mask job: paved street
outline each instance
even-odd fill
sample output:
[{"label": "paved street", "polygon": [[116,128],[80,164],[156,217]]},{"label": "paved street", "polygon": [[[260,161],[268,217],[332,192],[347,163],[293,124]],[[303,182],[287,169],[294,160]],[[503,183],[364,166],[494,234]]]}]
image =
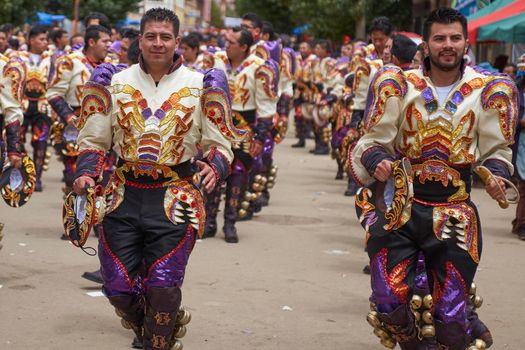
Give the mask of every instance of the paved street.
[{"label": "paved street", "polygon": [[[184,348],[193,350],[260,349],[306,350],[382,349],[365,319],[368,309],[369,277],[360,272],[368,259],[363,251],[364,233],[355,216],[353,198],[342,197],[346,182],[334,180],[336,163],[329,158],[310,155],[306,149],[291,149],[292,138],[277,147],[276,158],[279,172],[270,205],[252,221],[237,224],[241,242],[235,245],[225,243],[220,232],[216,238],[198,242],[190,260],[183,290],[183,302],[193,314],[187,336],[183,338]],[[104,297],[97,296],[100,287],[80,278],[82,272],[97,269],[98,259],[86,255],[69,243],[59,240],[61,233],[61,168],[54,157],[49,171],[44,174],[45,191],[34,195],[29,204],[17,210],[0,205],[0,221],[5,222],[3,248],[0,253],[0,350],[40,349],[115,350],[128,349],[133,334],[120,326],[120,321]],[[482,190],[474,190],[474,198],[479,205],[482,220],[484,240],[483,254],[477,278],[478,292],[486,300],[479,314],[492,331],[495,341],[494,349],[522,349],[525,318],[525,244],[509,233],[515,207],[503,211]],[[93,236],[88,245],[97,244]]]}]

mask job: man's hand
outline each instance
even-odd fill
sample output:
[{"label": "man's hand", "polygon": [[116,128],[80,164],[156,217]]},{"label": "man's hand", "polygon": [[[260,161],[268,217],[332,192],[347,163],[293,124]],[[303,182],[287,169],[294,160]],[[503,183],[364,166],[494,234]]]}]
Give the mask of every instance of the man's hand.
[{"label": "man's hand", "polygon": [[386,182],[390,177],[392,173],[392,169],[393,161],[385,159],[386,160],[383,160],[377,165],[373,175],[378,181],[382,182]]},{"label": "man's hand", "polygon": [[492,177],[488,182],[485,187],[486,190],[489,195],[495,200],[499,202],[505,202],[506,200],[506,189],[504,181],[496,177]]},{"label": "man's hand", "polygon": [[200,169],[199,175],[201,176],[201,183],[205,188],[207,193],[211,193],[215,187],[217,180],[215,176],[215,174],[212,168],[206,163],[202,161],[198,161],[196,162]]},{"label": "man's hand", "polygon": [[15,168],[19,169],[22,165],[22,156],[19,154],[9,154],[8,157],[10,164],[14,166]]},{"label": "man's hand", "polygon": [[253,156],[251,157],[255,157],[261,154],[263,150],[263,143],[259,141],[253,141],[252,143],[251,141],[249,153]]},{"label": "man's hand", "polygon": [[95,182],[91,177],[85,176],[80,176],[75,180],[73,184],[73,188],[74,192],[78,195],[82,195],[86,192],[85,188],[87,184],[88,186],[89,187],[93,187],[95,186]]}]

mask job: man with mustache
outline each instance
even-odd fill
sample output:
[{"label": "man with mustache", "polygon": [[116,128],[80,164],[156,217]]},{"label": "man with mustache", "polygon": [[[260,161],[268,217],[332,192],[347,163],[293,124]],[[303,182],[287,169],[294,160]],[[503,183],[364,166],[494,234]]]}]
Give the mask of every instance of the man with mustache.
[{"label": "man with mustache", "polygon": [[[424,45],[426,56],[422,69],[405,71],[390,64],[379,70],[371,82],[364,119],[365,133],[352,152],[351,166],[354,179],[366,187],[376,182],[386,182],[392,175],[394,162],[401,158],[410,162],[413,187],[412,205],[393,213],[386,221],[398,228],[387,230],[371,221],[367,233],[367,248],[370,260],[372,294],[370,299],[372,310],[367,317],[384,346],[392,349],[397,342],[402,349],[484,349],[492,344],[492,339],[475,329],[479,323],[470,320],[469,297],[478,308],[480,304],[472,284],[480,260],[482,244],[478,213],[470,198],[472,167],[482,164],[491,174],[486,185],[487,193],[498,202],[506,201],[504,179],[508,179],[512,172],[510,144],[513,140],[518,108],[517,87],[508,77],[465,65],[462,58],[468,48],[466,18],[454,9],[440,8],[431,13],[424,26]],[[416,261],[421,252],[424,258],[430,293],[422,298],[416,295]],[[362,209],[374,204],[361,195],[365,189],[359,192],[356,201]],[[385,214],[373,209],[367,213],[369,218]],[[400,204],[394,196],[392,207]]]}]

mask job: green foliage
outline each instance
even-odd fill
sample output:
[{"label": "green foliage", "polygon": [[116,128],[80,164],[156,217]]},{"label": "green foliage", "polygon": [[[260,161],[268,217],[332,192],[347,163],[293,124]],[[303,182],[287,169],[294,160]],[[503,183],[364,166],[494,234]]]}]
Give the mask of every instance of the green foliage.
[{"label": "green foliage", "polygon": [[[100,0],[81,0],[79,8],[79,20],[81,20],[92,12],[97,12],[104,13],[110,19],[111,23],[115,23],[126,18],[126,14],[129,12],[133,12],[138,11],[140,0],[120,0],[116,1]],[[73,18],[73,12],[74,0],[48,0],[44,2],[44,6],[47,12],[54,14],[62,14],[71,19]]]},{"label": "green foliage", "polygon": [[0,23],[11,23],[15,25],[21,25],[29,21],[34,19],[37,11],[41,10],[41,3],[37,1],[27,0],[0,0]]},{"label": "green foliage", "polygon": [[221,17],[221,12],[220,7],[217,3],[216,1],[212,1],[211,14],[211,18],[210,22],[211,26],[217,27],[220,28],[224,27],[224,23]]},{"label": "green foliage", "polygon": [[354,37],[356,24],[359,18],[365,16],[367,24],[376,16],[388,16],[399,30],[410,30],[411,18],[412,0],[269,0],[265,1],[237,0],[237,12],[241,14],[247,12],[256,12],[266,20],[272,22],[277,31],[289,33],[293,27],[306,24],[310,26],[308,33],[318,38],[328,38],[339,42],[345,34]]},{"label": "green foliage", "polygon": [[236,0],[236,9],[239,16],[247,12],[254,12],[261,16],[265,20],[269,21],[273,24],[275,32],[282,33],[290,33],[294,26],[295,26],[291,19],[292,15],[291,9],[290,7],[295,0],[268,0],[264,1],[244,0]]}]

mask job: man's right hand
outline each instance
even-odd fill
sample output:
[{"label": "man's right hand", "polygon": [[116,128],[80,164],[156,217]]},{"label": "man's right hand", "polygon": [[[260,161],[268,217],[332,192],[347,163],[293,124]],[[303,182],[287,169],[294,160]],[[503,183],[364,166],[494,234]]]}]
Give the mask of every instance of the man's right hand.
[{"label": "man's right hand", "polygon": [[87,184],[88,186],[89,187],[93,187],[95,186],[95,182],[91,177],[85,176],[80,176],[75,180],[73,184],[73,188],[74,192],[78,195],[82,195],[86,192],[85,188]]},{"label": "man's right hand", "polygon": [[392,173],[392,169],[393,161],[385,159],[386,160],[383,160],[377,165],[373,175],[378,181],[382,182],[386,182],[390,177]]}]

